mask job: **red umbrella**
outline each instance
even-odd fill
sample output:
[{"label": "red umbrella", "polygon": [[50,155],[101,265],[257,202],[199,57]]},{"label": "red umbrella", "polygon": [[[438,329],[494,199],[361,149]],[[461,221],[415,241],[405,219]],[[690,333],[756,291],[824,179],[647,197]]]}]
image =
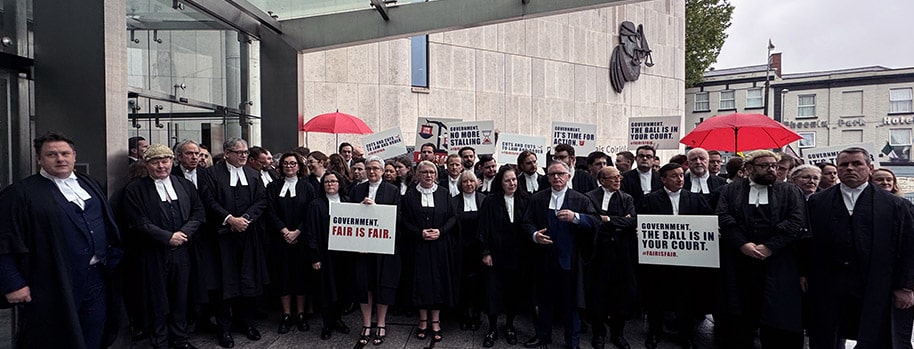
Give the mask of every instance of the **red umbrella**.
[{"label": "red umbrella", "polygon": [[374,131],[357,117],[349,114],[342,113],[337,110],[336,112],[323,114],[316,116],[300,127],[300,131],[339,134],[370,134]]},{"label": "red umbrella", "polygon": [[762,114],[745,114],[735,113],[733,114],[716,116],[704,121],[679,141],[690,147],[699,147],[711,150],[719,150],[736,152],[750,150],[760,149],[779,148],[792,142],[803,138],[790,129]]}]

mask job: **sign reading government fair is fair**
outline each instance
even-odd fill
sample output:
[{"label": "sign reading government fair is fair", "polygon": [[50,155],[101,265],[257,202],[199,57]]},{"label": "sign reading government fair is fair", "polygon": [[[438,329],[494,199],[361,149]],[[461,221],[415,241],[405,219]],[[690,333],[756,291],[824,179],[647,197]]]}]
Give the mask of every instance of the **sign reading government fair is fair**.
[{"label": "sign reading government fair is fair", "polygon": [[406,154],[407,149],[403,140],[400,128],[396,127],[391,129],[368,135],[361,138],[366,157],[371,156],[378,156],[383,159],[386,159]]},{"label": "sign reading government fair is fair", "polygon": [[536,154],[538,159],[545,159],[547,145],[547,141],[545,137],[511,134],[500,133],[498,139],[494,156],[498,164],[509,164],[516,163],[518,155],[525,150],[529,150]]},{"label": "sign reading government fair is fair", "polygon": [[576,156],[585,156],[596,149],[596,134],[597,126],[593,124],[586,124],[552,121],[552,145],[565,144],[570,145],[574,148]]},{"label": "sign reading government fair is fair", "polygon": [[397,207],[393,205],[368,205],[357,203],[330,203],[330,216],[328,250],[388,254],[395,254],[395,248]]},{"label": "sign reading government fair is fair", "polygon": [[719,268],[719,243],[718,220],[717,216],[655,215],[638,215],[638,242],[639,264],[648,264]]},{"label": "sign reading government fair is fair", "polygon": [[633,150],[643,145],[650,145],[659,150],[666,149],[679,149],[681,116],[666,116],[664,117],[635,117],[629,118],[630,127],[630,134],[629,149]]}]

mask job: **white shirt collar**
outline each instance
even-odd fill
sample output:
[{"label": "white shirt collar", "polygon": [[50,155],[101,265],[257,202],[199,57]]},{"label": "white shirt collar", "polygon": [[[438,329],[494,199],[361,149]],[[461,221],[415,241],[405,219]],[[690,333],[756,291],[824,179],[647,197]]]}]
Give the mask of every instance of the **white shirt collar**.
[{"label": "white shirt collar", "polygon": [[768,185],[757,184],[749,178],[750,186],[748,200],[748,204],[757,206],[769,204],[768,195]]},{"label": "white shirt collar", "polygon": [[197,171],[196,173],[197,168],[191,169],[192,170],[187,170],[183,165],[179,165],[179,168],[183,174],[183,177],[193,183],[196,188],[197,186]]},{"label": "white shirt collar", "polygon": [[448,185],[449,193],[452,197],[455,196],[460,193],[458,186],[458,178],[452,178],[448,175]]},{"label": "white shirt collar", "polygon": [[537,180],[538,178],[538,173],[534,173],[530,175],[524,174],[526,181],[526,190],[531,193],[535,192],[539,189],[538,186],[539,184]]},{"label": "white shirt collar", "polygon": [[273,180],[268,171],[264,170],[261,170],[260,173],[262,181],[265,187],[270,183],[273,181]]},{"label": "white shirt collar", "polygon": [[241,186],[248,186],[247,178],[244,172],[243,167],[236,167],[227,162],[224,162],[230,174],[230,178],[229,182],[230,186],[234,187],[238,185],[239,181]]},{"label": "white shirt collar", "polygon": [[563,206],[565,195],[568,189],[567,185],[566,187],[559,191],[555,191],[554,189],[550,189],[551,191],[551,198],[549,208],[555,210],[559,210]]},{"label": "white shirt collar", "polygon": [[475,193],[463,193],[464,204],[463,208],[464,212],[478,211],[475,198]]},{"label": "white shirt collar", "polygon": [[852,188],[841,182],[839,188],[841,192],[844,203],[848,211],[848,213],[852,215],[857,200],[860,194],[865,190],[868,185],[868,182],[865,182],[856,188]]},{"label": "white shirt collar", "polygon": [[697,176],[692,172],[690,176],[691,183],[691,187],[690,191],[693,193],[698,193],[709,194],[710,190],[708,184],[709,174],[707,170],[703,176]]},{"label": "white shirt collar", "polygon": [[601,205],[601,207],[604,211],[608,210],[608,206],[610,202],[612,197],[615,193],[616,192],[609,189],[601,186],[604,192],[603,199]]},{"label": "white shirt collar", "polygon": [[296,197],[296,188],[298,180],[298,176],[288,177],[284,178],[284,182],[278,197],[285,197],[287,193],[293,198]]},{"label": "white shirt collar", "polygon": [[170,202],[177,199],[178,197],[176,193],[172,182],[170,176],[163,179],[154,179],[155,188],[162,202],[166,202],[164,201]]},{"label": "white shirt collar", "polygon": [[509,220],[512,224],[514,221],[514,195],[506,195],[508,194],[504,195],[504,200],[506,209],[509,219]]},{"label": "white shirt collar", "polygon": [[434,207],[434,193],[438,188],[437,184],[433,184],[431,188],[423,188],[420,183],[419,185],[416,185],[416,189],[420,192],[421,196],[421,207]]},{"label": "white shirt collar", "polygon": [[72,172],[67,178],[63,179],[52,176],[42,168],[39,173],[44,177],[52,181],[61,193],[66,198],[68,202],[72,202],[79,206],[81,209],[85,209],[85,202],[93,197],[79,184],[76,174]]},{"label": "white shirt collar", "polygon": [[327,199],[328,197],[328,202],[335,203],[340,203],[341,201],[339,193],[335,193],[337,194],[326,194]]},{"label": "white shirt collar", "polygon": [[641,172],[640,169],[636,169],[639,175],[642,192],[646,194],[652,191],[652,176],[653,172],[654,171],[650,170],[646,172]]},{"label": "white shirt collar", "polygon": [[667,193],[672,205],[673,211],[673,215],[679,215],[679,206],[681,193],[681,189],[677,191],[674,192],[670,190],[664,186],[663,190]]}]

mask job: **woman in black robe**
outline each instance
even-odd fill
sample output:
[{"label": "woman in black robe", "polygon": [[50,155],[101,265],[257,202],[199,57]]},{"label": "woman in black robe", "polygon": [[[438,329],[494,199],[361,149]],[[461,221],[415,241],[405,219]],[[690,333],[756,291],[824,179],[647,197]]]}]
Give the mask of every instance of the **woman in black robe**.
[{"label": "woman in black robe", "polygon": [[460,296],[458,302],[458,310],[460,318],[460,329],[465,330],[477,330],[481,324],[480,313],[480,301],[482,291],[480,277],[482,266],[480,258],[480,249],[478,227],[479,210],[482,206],[485,198],[483,194],[477,192],[478,180],[473,171],[464,171],[457,177],[457,184],[459,193],[451,198],[457,217],[459,230],[458,237],[455,241],[455,254],[459,259],[459,282]]},{"label": "woman in black robe", "polygon": [[348,293],[351,288],[348,282],[352,275],[351,258],[351,254],[346,252],[328,251],[329,235],[329,207],[331,202],[348,202],[347,197],[342,191],[341,181],[342,175],[335,171],[326,171],[321,181],[322,185],[318,195],[307,207],[307,220],[303,225],[306,235],[307,258],[311,268],[317,272],[312,289],[314,293],[314,304],[319,306],[322,315],[323,325],[320,337],[323,340],[329,340],[334,330],[344,334],[349,333],[349,327],[341,320],[342,305],[349,301]]},{"label": "woman in black robe", "polygon": [[412,254],[415,262],[412,266],[412,277],[410,291],[412,304],[419,309],[419,323],[416,337],[425,340],[427,329],[431,326],[433,342],[441,341],[440,309],[456,305],[457,293],[455,287],[455,262],[457,258],[452,247],[455,239],[456,217],[450,198],[448,189],[437,185],[437,165],[428,161],[422,161],[416,166],[419,184],[408,189],[403,199],[401,223],[403,228],[402,232],[412,243]]},{"label": "woman in black robe", "polygon": [[330,158],[325,154],[319,151],[315,151],[310,153],[309,153],[306,164],[309,172],[308,181],[312,185],[315,192],[320,191],[322,187],[320,180],[324,175],[327,170],[327,166]]},{"label": "woman in black robe", "polygon": [[521,275],[520,248],[530,238],[521,227],[521,220],[529,202],[529,194],[524,190],[518,190],[516,169],[509,167],[502,167],[493,179],[492,192],[480,208],[479,227],[479,239],[481,243],[481,257],[483,266],[483,276],[485,292],[484,298],[485,310],[488,317],[489,327],[483,342],[483,347],[492,347],[498,338],[497,321],[499,313],[506,313],[505,337],[506,341],[510,346],[517,343],[516,331],[513,325],[515,316],[522,308],[525,283]]},{"label": "woman in black robe", "polygon": [[284,153],[280,159],[283,179],[271,182],[267,187],[268,218],[270,249],[269,260],[272,279],[272,287],[280,299],[283,313],[278,330],[279,335],[288,333],[293,322],[291,311],[291,295],[295,295],[297,327],[299,331],[306,331],[309,327],[305,314],[306,280],[312,275],[306,267],[304,244],[299,243],[301,231],[300,227],[305,220],[306,207],[315,197],[313,188],[303,177],[303,164],[300,157],[294,153]]}]

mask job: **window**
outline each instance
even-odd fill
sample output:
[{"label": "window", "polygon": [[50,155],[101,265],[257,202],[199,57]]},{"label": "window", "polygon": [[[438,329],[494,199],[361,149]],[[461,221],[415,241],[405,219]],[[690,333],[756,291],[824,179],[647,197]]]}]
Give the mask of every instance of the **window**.
[{"label": "window", "polygon": [[890,99],[890,113],[911,113],[913,111],[912,108],[912,88],[899,88],[897,89],[890,89],[889,93]]},{"label": "window", "polygon": [[759,108],[763,107],[763,92],[761,88],[751,89],[747,90],[746,104],[746,108]]},{"label": "window", "polygon": [[862,116],[863,114],[862,106],[863,96],[863,91],[846,91],[842,93],[842,105],[841,116]]},{"label": "window", "polygon": [[892,161],[909,161],[910,157],[912,133],[912,129],[909,128],[905,129],[889,129],[889,142],[892,147],[896,157],[892,158]]},{"label": "window", "polygon": [[798,132],[797,134],[803,138],[799,140],[799,148],[803,149],[808,148],[816,148],[816,132]]},{"label": "window", "polygon": [[816,95],[812,94],[813,95],[798,95],[798,103],[797,118],[812,118],[816,117],[816,110],[815,100]]},{"label": "window", "polygon": [[429,86],[428,81],[428,35],[421,35],[410,38],[411,46],[411,84],[415,87],[422,87],[426,88]]},{"label": "window", "polygon": [[735,110],[735,91],[720,91],[720,103],[719,110]]},{"label": "window", "polygon": [[696,112],[710,111],[709,93],[705,92],[695,93],[695,101],[693,111]]}]

